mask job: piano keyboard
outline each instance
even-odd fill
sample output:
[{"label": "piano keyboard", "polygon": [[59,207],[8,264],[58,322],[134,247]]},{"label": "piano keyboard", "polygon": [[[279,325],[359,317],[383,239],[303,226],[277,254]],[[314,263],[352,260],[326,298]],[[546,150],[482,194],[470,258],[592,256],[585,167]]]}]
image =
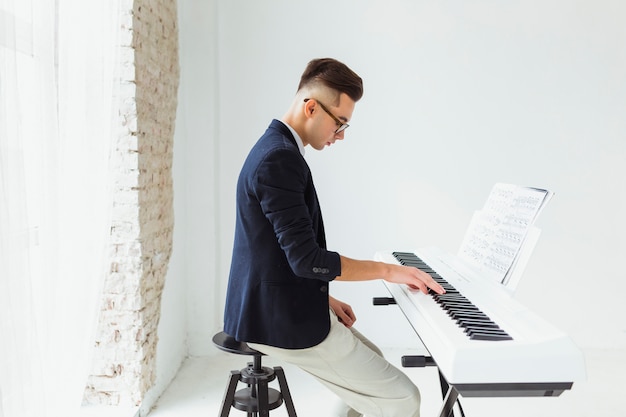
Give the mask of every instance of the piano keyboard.
[{"label": "piano keyboard", "polygon": [[572,386],[574,381],[585,379],[585,367],[582,353],[566,334],[550,324],[513,298],[512,293],[503,285],[478,274],[460,259],[437,248],[426,248],[411,252],[378,252],[374,258],[379,261],[412,266],[427,272],[447,290],[446,294],[440,296],[433,292],[428,295],[404,285],[383,282],[435,361],[441,373],[463,396],[557,396]]},{"label": "piano keyboard", "polygon": [[438,294],[429,289],[430,294],[441,307],[464,331],[471,340],[501,341],[506,340],[512,340],[512,338],[507,332],[503,330],[485,314],[440,275],[414,253],[402,252],[393,252],[393,254],[400,264],[417,268],[427,273],[446,290],[445,294]]}]

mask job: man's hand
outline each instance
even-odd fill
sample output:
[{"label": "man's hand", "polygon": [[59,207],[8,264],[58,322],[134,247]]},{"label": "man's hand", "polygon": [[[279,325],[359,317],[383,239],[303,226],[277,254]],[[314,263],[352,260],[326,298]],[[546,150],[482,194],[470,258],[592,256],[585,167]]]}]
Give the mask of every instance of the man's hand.
[{"label": "man's hand", "polygon": [[425,294],[428,294],[428,288],[432,289],[436,293],[441,294],[445,293],[443,287],[438,283],[428,274],[414,267],[400,265],[381,262],[362,260],[355,260],[341,255],[341,275],[335,278],[339,281],[365,281],[377,279],[382,279],[388,282],[408,285],[411,288],[419,290]]},{"label": "man's hand", "polygon": [[345,326],[349,328],[353,325],[356,320],[356,317],[350,305],[347,304],[330,296],[329,297],[329,304],[330,308],[334,311],[338,318]]},{"label": "man's hand", "polygon": [[443,294],[445,291],[442,286],[438,283],[427,273],[413,267],[389,264],[390,270],[388,275],[384,279],[389,282],[408,285],[410,288],[420,290],[423,294],[428,294],[429,288],[438,294]]}]

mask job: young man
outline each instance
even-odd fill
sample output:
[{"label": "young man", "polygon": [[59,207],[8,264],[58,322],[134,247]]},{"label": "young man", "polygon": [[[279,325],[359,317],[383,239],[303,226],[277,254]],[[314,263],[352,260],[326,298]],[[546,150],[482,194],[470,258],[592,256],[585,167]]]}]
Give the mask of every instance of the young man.
[{"label": "young man", "polygon": [[354,260],[327,249],[321,212],[310,170],[303,156],[306,145],[319,151],[343,138],[357,101],[363,96],[362,79],[345,65],[333,59],[318,59],[310,62],[304,71],[293,102],[281,120],[273,120],[267,130],[251,150],[242,168],[237,186],[237,210],[234,246],[225,311],[225,332],[266,354],[296,365],[313,375],[341,398],[347,404],[343,416],[367,416],[404,417],[419,416],[419,391],[406,375],[386,361],[375,346],[351,327],[356,318],[350,306],[329,296],[329,283],[334,280],[359,281],[379,279],[408,285],[427,293],[429,287],[439,293],[445,292],[429,275],[414,268],[371,261]]}]

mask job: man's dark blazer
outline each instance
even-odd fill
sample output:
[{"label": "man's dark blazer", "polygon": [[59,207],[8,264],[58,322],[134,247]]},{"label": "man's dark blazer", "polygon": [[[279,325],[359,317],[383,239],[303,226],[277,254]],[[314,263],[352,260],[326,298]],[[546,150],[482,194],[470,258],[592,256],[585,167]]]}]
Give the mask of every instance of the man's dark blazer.
[{"label": "man's dark blazer", "polygon": [[327,251],[322,217],[310,170],[289,128],[279,120],[273,120],[267,130],[250,151],[239,176],[236,195],[237,205],[234,244],[225,309],[224,330],[238,340],[292,349],[311,347],[324,340],[330,329],[328,294],[328,283],[342,273],[339,253]]}]

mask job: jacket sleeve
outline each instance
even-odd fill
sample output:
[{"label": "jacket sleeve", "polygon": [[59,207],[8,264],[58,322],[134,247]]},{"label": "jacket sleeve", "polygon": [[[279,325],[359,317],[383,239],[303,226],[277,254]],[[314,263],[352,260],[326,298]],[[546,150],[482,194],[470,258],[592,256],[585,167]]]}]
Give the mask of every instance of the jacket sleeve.
[{"label": "jacket sleeve", "polygon": [[339,254],[328,250],[321,246],[316,235],[314,215],[320,216],[319,222],[323,221],[319,212],[319,205],[312,183],[308,166],[302,157],[289,149],[281,148],[269,153],[259,165],[257,173],[253,176],[255,183],[253,187],[264,214],[273,227],[274,232],[292,270],[297,276],[329,281],[341,274],[341,264]]}]

